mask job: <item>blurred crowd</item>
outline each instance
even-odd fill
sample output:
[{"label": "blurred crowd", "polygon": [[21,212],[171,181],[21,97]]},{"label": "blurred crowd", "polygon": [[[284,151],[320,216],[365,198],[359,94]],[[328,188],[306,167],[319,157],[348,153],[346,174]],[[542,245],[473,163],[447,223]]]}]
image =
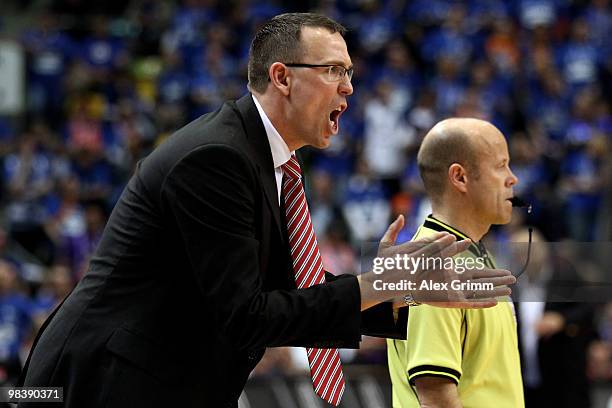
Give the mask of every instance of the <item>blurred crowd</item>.
[{"label": "blurred crowd", "polygon": [[[399,240],[408,240],[430,209],[416,166],[416,153],[421,139],[436,121],[449,116],[471,116],[491,121],[508,137],[513,170],[520,180],[514,191],[533,204],[533,212],[521,222],[536,226],[545,241],[610,241],[612,102],[612,10],[609,0],[471,0],[460,2],[441,0],[307,0],[295,2],[234,0],[116,1],[51,0],[42,2],[14,2],[11,13],[0,16],[0,37],[18,42],[26,54],[26,111],[18,117],[0,116],[0,363],[0,382],[14,378],[32,335],[42,320],[85,271],[108,216],[136,164],[172,132],[197,117],[246,92],[246,68],[250,41],[259,25],[273,15],[287,11],[318,11],[336,19],[348,27],[347,41],[355,69],[353,94],[330,149],[305,151],[310,207],[326,268],[336,274],[358,271],[360,243],[378,240],[394,216],[404,213],[408,223]],[[612,380],[612,308],[598,305],[593,331],[591,380]],[[384,343],[367,338],[361,351],[344,356],[356,362],[385,363]],[[292,366],[290,352],[276,351],[259,366],[259,374],[282,371]],[[8,24],[19,15],[32,24]],[[500,228],[492,236],[504,238],[512,233]]]}]

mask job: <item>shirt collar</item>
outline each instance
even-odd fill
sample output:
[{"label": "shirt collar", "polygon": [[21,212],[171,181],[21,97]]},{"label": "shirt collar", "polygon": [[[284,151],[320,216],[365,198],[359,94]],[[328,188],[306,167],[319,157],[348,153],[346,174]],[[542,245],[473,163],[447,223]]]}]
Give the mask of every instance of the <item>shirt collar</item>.
[{"label": "shirt collar", "polygon": [[270,147],[275,169],[280,167],[288,161],[294,153],[290,151],[286,143],[274,126],[268,117],[255,96],[256,95],[252,95],[253,100],[261,118],[266,132]]},{"label": "shirt collar", "polygon": [[468,249],[476,256],[482,256],[482,252],[486,251],[482,242],[483,241],[476,242],[472,240],[466,234],[434,217],[431,213],[427,217],[423,225],[424,227],[440,232],[448,232],[456,237],[457,241],[466,239],[470,239],[472,243]]}]

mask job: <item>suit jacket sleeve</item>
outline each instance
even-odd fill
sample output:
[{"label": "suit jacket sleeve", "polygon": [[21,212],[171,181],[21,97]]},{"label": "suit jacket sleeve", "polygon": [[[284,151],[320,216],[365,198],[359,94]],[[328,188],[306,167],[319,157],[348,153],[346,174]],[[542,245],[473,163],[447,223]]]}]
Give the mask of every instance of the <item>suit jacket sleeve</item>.
[{"label": "suit jacket sleeve", "polygon": [[[409,307],[403,307],[398,310],[397,314],[393,311],[393,302],[384,302],[369,308],[361,312],[361,334],[374,337],[389,338],[404,340],[406,339],[408,314]],[[331,282],[346,275],[337,276],[326,271],[326,281]]]},{"label": "suit jacket sleeve", "polygon": [[164,217],[178,229],[180,238],[206,304],[206,313],[212,313],[215,323],[213,330],[220,330],[238,350],[295,344],[308,345],[324,342],[330,346],[356,345],[360,338],[360,293],[356,277],[350,276],[306,289],[263,291],[255,227],[258,212],[256,194],[260,190],[258,177],[245,155],[226,145],[205,145],[191,152],[174,166],[165,179],[161,189],[161,199]]},{"label": "suit jacket sleeve", "polygon": [[406,340],[409,307],[403,307],[398,310],[397,315],[393,311],[393,302],[383,302],[362,312],[361,315],[362,319],[361,332],[362,334],[374,337],[390,338],[402,340]]}]

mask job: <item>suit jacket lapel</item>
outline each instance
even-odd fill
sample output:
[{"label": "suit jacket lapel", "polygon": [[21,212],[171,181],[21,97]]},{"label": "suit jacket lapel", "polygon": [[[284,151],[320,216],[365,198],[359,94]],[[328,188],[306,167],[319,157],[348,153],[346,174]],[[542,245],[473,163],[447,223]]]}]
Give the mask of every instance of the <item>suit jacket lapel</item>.
[{"label": "suit jacket lapel", "polygon": [[237,100],[236,104],[241,114],[245,131],[253,151],[256,166],[260,174],[260,178],[266,199],[266,200],[275,220],[278,231],[282,240],[285,241],[282,225],[281,212],[278,203],[278,193],[276,183],[273,161],[268,139],[265,130],[264,126],[250,93]]}]

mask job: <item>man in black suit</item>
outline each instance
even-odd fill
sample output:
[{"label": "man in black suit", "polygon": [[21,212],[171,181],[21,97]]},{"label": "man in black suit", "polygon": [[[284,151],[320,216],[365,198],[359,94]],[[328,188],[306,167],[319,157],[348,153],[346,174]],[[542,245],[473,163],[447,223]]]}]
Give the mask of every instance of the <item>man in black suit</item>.
[{"label": "man in black suit", "polygon": [[[546,407],[563,408],[576,407],[587,408],[591,406],[590,385],[587,373],[587,357],[589,344],[595,339],[595,306],[593,302],[577,301],[582,299],[576,295],[587,286],[577,266],[584,270],[589,267],[589,262],[579,258],[571,242],[564,245],[550,245],[536,229],[533,233],[533,246],[529,264],[515,291],[521,356],[526,408]],[[510,243],[528,243],[528,233],[524,227],[512,233]],[[512,253],[513,259],[525,259],[527,249],[526,245],[515,245]]]},{"label": "man in black suit", "polygon": [[[361,332],[396,337],[405,333],[405,319],[395,319],[388,301],[400,298],[407,293],[373,290],[371,275],[327,277],[327,282],[297,290],[281,191],[282,165],[292,157],[292,152],[306,145],[325,148],[338,130],[340,117],[353,90],[351,83],[352,66],[343,37],[344,28],[326,17],[310,14],[279,15],[263,26],[252,43],[249,64],[249,94],[198,119],[176,132],[139,165],[114,209],[86,275],[42,329],[30,355],[24,375],[25,386],[63,386],[65,407],[235,407],[249,374],[269,346],[358,347]],[[465,249],[470,242],[457,242],[450,234],[439,234],[429,243],[392,245],[404,221],[401,217],[391,225],[380,246],[381,255],[452,255]],[[491,298],[508,292],[504,286],[514,281],[507,271],[488,270],[477,276],[460,277],[492,282],[499,286],[495,291],[467,295],[459,292],[444,293],[442,306],[490,306],[496,303]],[[448,270],[414,275],[413,279],[447,280]],[[394,281],[411,276],[400,270],[391,270],[376,279]],[[427,295],[415,290],[407,300],[424,299]]]}]

